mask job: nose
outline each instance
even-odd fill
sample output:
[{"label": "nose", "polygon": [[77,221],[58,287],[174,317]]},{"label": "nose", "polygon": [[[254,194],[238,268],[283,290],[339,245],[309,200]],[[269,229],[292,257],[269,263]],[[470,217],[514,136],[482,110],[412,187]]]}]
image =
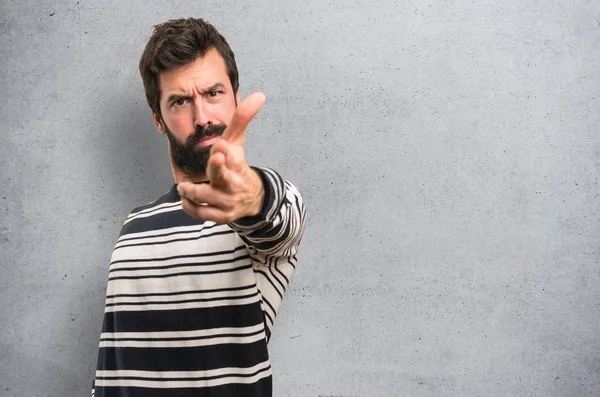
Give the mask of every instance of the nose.
[{"label": "nose", "polygon": [[205,128],[207,125],[211,124],[211,117],[210,113],[202,100],[196,100],[194,108],[194,127],[201,127]]}]

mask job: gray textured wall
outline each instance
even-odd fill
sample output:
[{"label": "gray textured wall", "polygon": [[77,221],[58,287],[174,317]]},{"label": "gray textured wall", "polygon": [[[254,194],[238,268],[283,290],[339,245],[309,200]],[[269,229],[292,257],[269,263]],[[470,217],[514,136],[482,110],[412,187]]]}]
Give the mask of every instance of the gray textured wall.
[{"label": "gray textured wall", "polygon": [[243,96],[258,89],[266,92],[269,101],[249,131],[248,150],[251,164],[272,166],[300,187],[311,213],[298,269],[284,302],[271,345],[276,396],[600,396],[600,105],[600,3],[595,0],[495,1],[437,0],[269,3],[239,4],[235,1],[14,1],[4,0],[0,6],[1,105],[0,162],[1,199],[0,396],[86,396],[91,383],[102,317],[108,261],[124,217],[134,206],[153,200],[173,182],[166,157],[166,141],[153,128],[136,65],[152,25],[173,17],[202,16],[213,22],[229,40],[238,58]]}]

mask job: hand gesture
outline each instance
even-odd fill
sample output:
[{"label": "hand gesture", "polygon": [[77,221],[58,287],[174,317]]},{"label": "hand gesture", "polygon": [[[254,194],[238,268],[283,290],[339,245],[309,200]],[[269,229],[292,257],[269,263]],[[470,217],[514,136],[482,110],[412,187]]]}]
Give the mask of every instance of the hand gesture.
[{"label": "hand gesture", "polygon": [[244,217],[257,215],[260,211],[264,195],[262,181],[257,171],[249,167],[245,159],[244,146],[247,126],[266,102],[266,97],[261,93],[253,93],[239,104],[228,126],[219,140],[213,144],[207,167],[207,174],[210,184],[194,184],[190,182],[182,182],[178,184],[178,191],[182,199],[182,209],[189,215],[197,219],[213,221],[217,223],[229,223]]}]

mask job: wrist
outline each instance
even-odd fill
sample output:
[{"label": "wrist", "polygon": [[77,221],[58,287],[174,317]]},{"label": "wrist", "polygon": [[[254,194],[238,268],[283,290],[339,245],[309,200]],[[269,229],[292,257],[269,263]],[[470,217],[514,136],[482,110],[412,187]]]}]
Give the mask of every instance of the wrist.
[{"label": "wrist", "polygon": [[[255,215],[247,215],[231,223],[233,227],[239,230],[250,230],[264,224],[264,222],[269,222],[273,220],[268,217],[273,217],[276,213],[274,207],[278,207],[282,204],[274,202],[278,196],[277,191],[278,186],[284,186],[284,181],[275,172],[267,168],[254,167],[250,167],[254,172],[254,174],[248,174],[248,183],[252,185],[251,189],[258,188],[257,192],[249,189],[247,208],[248,212],[252,211]],[[254,175],[258,175],[261,184],[255,184],[254,179]],[[254,205],[260,205],[258,213],[254,213]],[[257,193],[256,196],[259,200],[252,200],[253,193]],[[276,181],[280,181],[278,185]]]}]

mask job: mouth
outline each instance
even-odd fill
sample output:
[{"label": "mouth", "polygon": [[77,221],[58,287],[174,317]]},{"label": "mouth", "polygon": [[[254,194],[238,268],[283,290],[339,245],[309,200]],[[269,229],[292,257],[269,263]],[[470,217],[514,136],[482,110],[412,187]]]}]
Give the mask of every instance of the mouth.
[{"label": "mouth", "polygon": [[196,145],[196,147],[203,148],[213,145],[214,143],[220,139],[220,135],[213,135],[201,139]]}]

